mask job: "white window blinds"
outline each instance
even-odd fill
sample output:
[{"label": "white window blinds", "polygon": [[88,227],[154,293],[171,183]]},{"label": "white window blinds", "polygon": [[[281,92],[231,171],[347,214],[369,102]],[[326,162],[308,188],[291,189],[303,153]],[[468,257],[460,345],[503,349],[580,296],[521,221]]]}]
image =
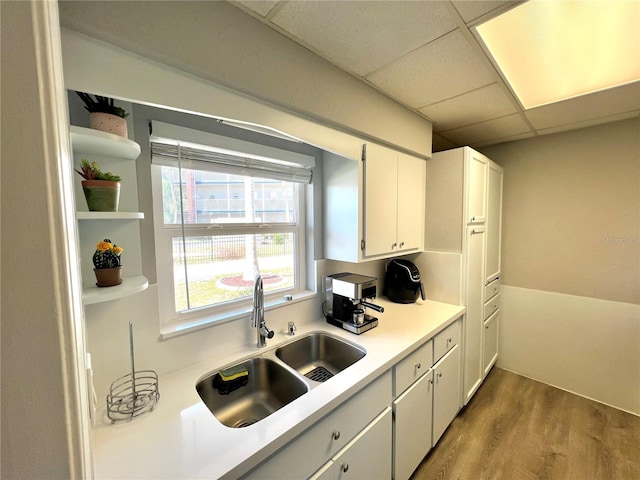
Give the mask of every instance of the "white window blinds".
[{"label": "white window blinds", "polygon": [[153,121],[151,127],[151,142],[152,164],[218,172],[301,183],[311,183],[315,159],[311,156],[200,131]]}]

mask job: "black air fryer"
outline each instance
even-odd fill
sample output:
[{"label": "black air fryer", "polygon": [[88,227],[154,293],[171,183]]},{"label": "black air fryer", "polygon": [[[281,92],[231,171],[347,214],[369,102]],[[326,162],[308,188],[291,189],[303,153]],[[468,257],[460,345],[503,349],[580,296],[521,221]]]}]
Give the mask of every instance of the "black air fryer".
[{"label": "black air fryer", "polygon": [[389,264],[386,271],[383,292],[392,302],[405,304],[414,303],[420,294],[422,301],[426,299],[422,282],[419,270],[416,265],[407,260],[401,259],[392,259]]}]

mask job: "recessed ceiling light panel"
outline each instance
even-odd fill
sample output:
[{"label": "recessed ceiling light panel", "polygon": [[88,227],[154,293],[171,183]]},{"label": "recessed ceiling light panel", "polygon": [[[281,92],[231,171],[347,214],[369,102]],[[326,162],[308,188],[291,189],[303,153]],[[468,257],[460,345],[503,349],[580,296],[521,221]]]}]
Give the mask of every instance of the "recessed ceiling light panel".
[{"label": "recessed ceiling light panel", "polygon": [[475,28],[482,42],[525,109],[531,108],[633,82],[640,81],[640,0],[531,0]]}]

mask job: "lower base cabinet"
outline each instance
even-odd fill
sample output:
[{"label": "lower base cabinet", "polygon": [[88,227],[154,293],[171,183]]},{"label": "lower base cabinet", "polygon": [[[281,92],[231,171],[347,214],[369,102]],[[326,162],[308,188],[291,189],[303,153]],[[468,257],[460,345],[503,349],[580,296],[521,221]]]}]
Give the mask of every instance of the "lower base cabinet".
[{"label": "lower base cabinet", "polygon": [[344,479],[389,480],[392,474],[392,461],[390,440],[392,433],[392,408],[388,408],[370,424],[330,461],[321,468],[311,479],[316,480],[340,480]]},{"label": "lower base cabinet", "polygon": [[498,354],[498,330],[500,310],[498,310],[491,315],[484,323],[484,347],[483,351],[484,375],[486,376],[496,362]]},{"label": "lower base cabinet", "polygon": [[422,461],[430,449],[432,444],[431,433],[432,429],[433,372],[431,369],[412,385],[393,402],[394,417],[395,421],[394,428],[394,480],[407,480]]},{"label": "lower base cabinet", "polygon": [[460,408],[461,390],[461,358],[459,345],[455,345],[452,349],[433,366],[434,376],[433,413],[433,438],[432,445],[435,445],[457,414]]},{"label": "lower base cabinet", "polygon": [[[379,417],[380,413],[388,410],[392,399],[392,371],[387,371],[329,414],[242,478],[255,480],[276,479],[280,480],[291,479],[299,480],[308,478],[347,449],[348,445],[358,437]],[[380,448],[386,449],[391,463],[391,430],[390,427],[387,437],[379,440]]]},{"label": "lower base cabinet", "polygon": [[[395,377],[394,424],[394,480],[408,480],[432,447],[436,444],[461,407],[461,390],[462,386],[460,349],[461,321],[457,320],[394,366]],[[413,384],[408,381],[411,376],[413,372]]]}]

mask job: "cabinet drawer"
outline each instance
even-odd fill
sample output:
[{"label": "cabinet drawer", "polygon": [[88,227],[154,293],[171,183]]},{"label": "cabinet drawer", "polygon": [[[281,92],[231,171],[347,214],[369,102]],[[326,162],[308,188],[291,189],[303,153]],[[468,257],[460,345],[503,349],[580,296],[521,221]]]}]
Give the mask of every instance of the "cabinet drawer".
[{"label": "cabinet drawer", "polygon": [[394,396],[398,396],[422,375],[428,371],[433,364],[433,342],[430,340],[424,344],[397,364],[394,368]]},{"label": "cabinet drawer", "polygon": [[483,319],[487,319],[490,316],[500,308],[500,294],[495,295],[495,296],[485,303],[484,308],[484,312]]},{"label": "cabinet drawer", "polygon": [[[383,413],[372,422],[349,444],[319,471],[308,480],[346,480],[350,479],[387,480],[392,477],[392,457],[391,453],[392,447],[391,443],[392,435],[392,416],[391,409],[387,408]],[[288,476],[278,478],[293,478]]]},{"label": "cabinet drawer", "polygon": [[306,431],[286,445],[279,451],[246,475],[243,479],[288,478],[308,478],[331,458],[351,440],[391,403],[392,385],[392,377],[390,369]]},{"label": "cabinet drawer", "polygon": [[444,330],[434,337],[434,345],[433,343],[434,354],[433,358],[435,363],[436,362],[457,344],[460,342],[460,320],[457,320]]},{"label": "cabinet drawer", "polygon": [[500,292],[500,286],[501,288],[500,279],[498,278],[491,282],[485,286],[484,298],[485,302],[492,298],[497,294]]}]

